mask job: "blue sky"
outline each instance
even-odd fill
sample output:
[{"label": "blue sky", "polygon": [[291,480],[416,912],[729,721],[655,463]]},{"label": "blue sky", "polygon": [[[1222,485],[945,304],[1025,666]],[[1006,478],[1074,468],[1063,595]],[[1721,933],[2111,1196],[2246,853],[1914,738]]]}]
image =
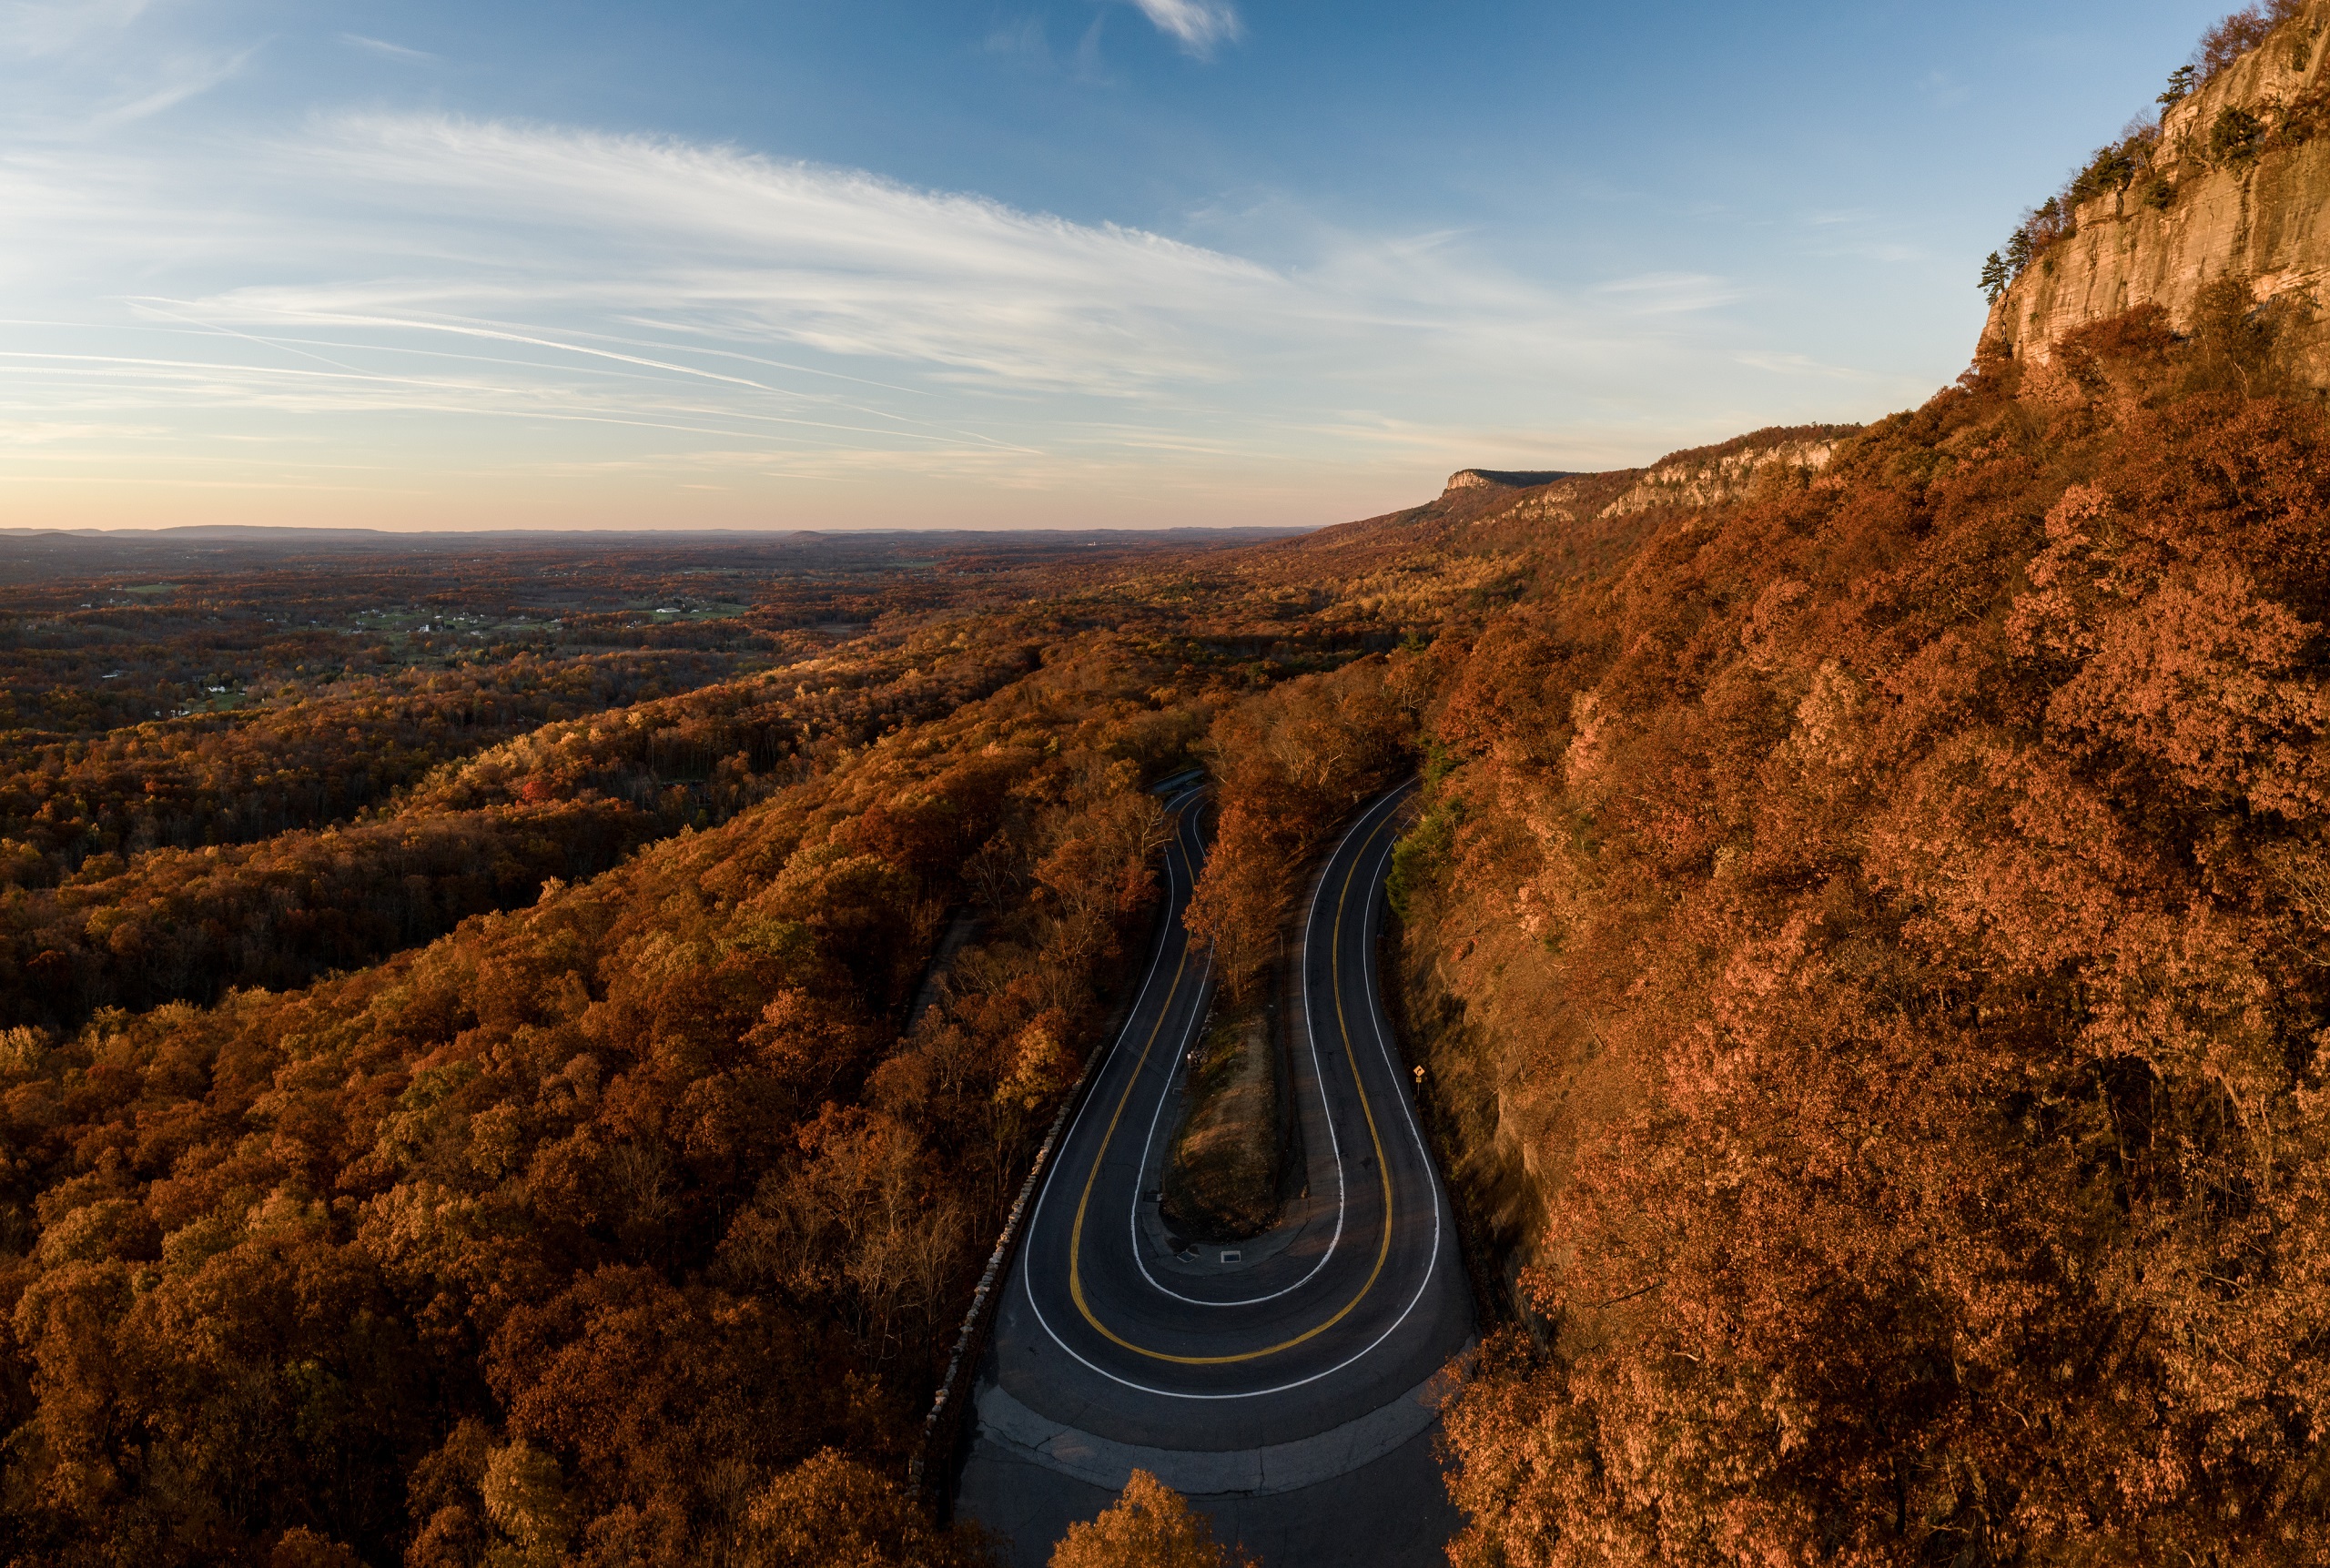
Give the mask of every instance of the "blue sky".
[{"label": "blue sky", "polygon": [[1766,424],[1868,418],[1917,402],[1964,367],[1981,316],[1974,271],[2016,217],[2151,98],[2217,8],[2163,3],[1413,5],[1200,0],[1031,4],[335,4],[329,0],[0,0],[0,525],[147,527],[231,521],[393,528],[1072,526],[1332,522],[1425,500],[1457,466],[1610,468]]}]

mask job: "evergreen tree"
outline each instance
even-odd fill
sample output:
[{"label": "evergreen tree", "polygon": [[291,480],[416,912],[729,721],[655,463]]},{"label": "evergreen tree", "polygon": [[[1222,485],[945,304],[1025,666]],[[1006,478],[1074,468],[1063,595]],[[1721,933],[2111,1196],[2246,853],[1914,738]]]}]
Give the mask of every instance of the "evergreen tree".
[{"label": "evergreen tree", "polygon": [[1990,303],[1995,304],[2005,291],[2011,280],[2006,264],[1998,251],[1994,250],[1987,256],[1981,269],[1979,284]]}]

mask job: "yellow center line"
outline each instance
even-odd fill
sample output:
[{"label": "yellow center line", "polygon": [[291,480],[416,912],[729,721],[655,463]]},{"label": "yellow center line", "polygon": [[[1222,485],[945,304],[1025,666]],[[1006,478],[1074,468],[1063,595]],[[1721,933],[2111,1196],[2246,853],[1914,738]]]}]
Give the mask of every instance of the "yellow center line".
[{"label": "yellow center line", "polygon": [[1262,1349],[1234,1354],[1202,1356],[1182,1355],[1151,1350],[1126,1339],[1099,1320],[1087,1301],[1080,1280],[1080,1235],[1100,1165],[1167,1016],[1187,960],[1186,942],[1166,999],[1096,1152],[1079,1199],[1072,1228],[1069,1260],[1069,1288],[1072,1300],[1086,1321],[1111,1342],[1150,1359],[1187,1365],[1218,1365],[1258,1360],[1291,1350],[1328,1330],[1347,1317],[1373,1290],[1388,1259],[1393,1230],[1393,1192],[1380,1136],[1351,1045],[1341,986],[1341,930],[1357,866],[1368,858],[1373,843],[1394,816],[1388,813],[1353,856],[1338,899],[1331,945],[1331,980],[1335,1000],[1336,1022],[1373,1143],[1383,1188],[1384,1222],[1378,1254],[1369,1276],[1357,1293],[1329,1318],[1293,1337]]}]

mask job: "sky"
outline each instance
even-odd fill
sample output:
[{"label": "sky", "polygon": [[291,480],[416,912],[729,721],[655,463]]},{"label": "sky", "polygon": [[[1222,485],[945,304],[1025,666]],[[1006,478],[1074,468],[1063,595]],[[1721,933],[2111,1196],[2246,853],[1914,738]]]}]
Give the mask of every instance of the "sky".
[{"label": "sky", "polygon": [[0,0],[0,527],[150,527],[228,523],[382,528],[790,529],[1321,525],[1419,503],[1456,468],[1605,469],[1771,424],[1866,420],[1920,402],[1966,366],[1983,314],[1976,271],[2019,217],[2151,99],[2219,7],[2152,0],[1575,5],[1292,0],[1042,0],[1038,3],[522,0]]}]

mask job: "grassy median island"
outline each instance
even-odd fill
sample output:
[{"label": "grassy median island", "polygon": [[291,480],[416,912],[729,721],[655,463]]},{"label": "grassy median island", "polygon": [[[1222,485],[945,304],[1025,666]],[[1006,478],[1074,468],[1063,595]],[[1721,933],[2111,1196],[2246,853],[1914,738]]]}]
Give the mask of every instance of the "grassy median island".
[{"label": "grassy median island", "polygon": [[1266,1007],[1221,1006],[1211,1018],[1191,1067],[1186,1111],[1172,1140],[1162,1178],[1161,1216],[1171,1233],[1194,1240],[1218,1242],[1240,1240],[1269,1229],[1280,1215],[1284,1157],[1282,1076]]}]

